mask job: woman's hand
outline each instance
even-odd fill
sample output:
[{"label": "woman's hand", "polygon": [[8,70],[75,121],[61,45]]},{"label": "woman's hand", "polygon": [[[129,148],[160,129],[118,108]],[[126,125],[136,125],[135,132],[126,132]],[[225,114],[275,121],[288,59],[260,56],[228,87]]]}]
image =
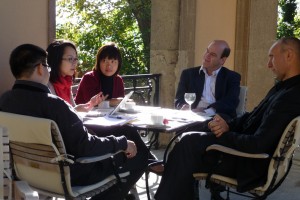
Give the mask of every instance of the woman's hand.
[{"label": "woman's hand", "polygon": [[93,107],[97,105],[103,101],[107,99],[108,95],[105,95],[105,97],[101,91],[100,93],[99,93],[92,97],[88,103],[89,103],[91,107]]},{"label": "woman's hand", "polygon": [[100,93],[92,97],[88,103],[84,104],[79,104],[75,106],[76,111],[81,112],[87,112],[93,109],[93,107],[94,107],[103,101],[107,99],[108,95],[105,95],[105,97],[101,91]]},{"label": "woman's hand", "polygon": [[217,136],[215,137],[219,137],[224,133],[228,131],[229,131],[229,127],[227,123],[221,116],[217,115],[215,115],[213,119],[213,120],[208,123],[208,126],[212,132]]}]

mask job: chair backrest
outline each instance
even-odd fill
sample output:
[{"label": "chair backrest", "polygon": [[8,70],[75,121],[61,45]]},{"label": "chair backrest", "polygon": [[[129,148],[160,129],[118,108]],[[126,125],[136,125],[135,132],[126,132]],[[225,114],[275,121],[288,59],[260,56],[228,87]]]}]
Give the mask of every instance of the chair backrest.
[{"label": "chair backrest", "polygon": [[236,109],[237,116],[239,116],[245,113],[246,111],[247,94],[247,86],[240,86],[239,102],[239,103]]},{"label": "chair backrest", "polygon": [[267,183],[263,186],[255,189],[261,190],[259,191],[264,191],[268,190],[273,180],[274,174],[277,173],[276,177],[277,176],[273,186],[271,187],[274,187],[283,180],[282,180],[287,174],[289,170],[290,166],[290,162],[293,157],[293,154],[296,148],[299,144],[300,132],[300,116],[298,116],[290,122],[286,128],[283,133],[276,149],[274,153],[271,161],[269,165],[268,176]]},{"label": "chair backrest", "polygon": [[[15,172],[18,179],[26,181],[31,186],[41,191],[53,193],[63,197],[65,193],[62,184],[60,167],[57,161],[65,158],[66,153],[63,141],[56,123],[52,120],[27,116],[3,112],[0,112],[0,126],[4,127],[7,129],[9,137],[9,144]],[[62,167],[64,172],[64,177],[66,181],[66,186],[69,194],[73,195],[70,180],[70,171],[68,165]]]}]

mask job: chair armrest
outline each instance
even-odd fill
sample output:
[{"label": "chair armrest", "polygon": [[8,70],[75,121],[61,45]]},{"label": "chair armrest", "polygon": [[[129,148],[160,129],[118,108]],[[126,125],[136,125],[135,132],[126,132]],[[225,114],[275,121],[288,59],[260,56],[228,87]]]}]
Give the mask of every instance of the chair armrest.
[{"label": "chair armrest", "polygon": [[83,163],[91,163],[101,161],[111,157],[112,156],[116,155],[117,154],[125,152],[123,151],[119,151],[114,153],[109,153],[101,156],[85,157],[81,157],[76,159],[76,162]]},{"label": "chair armrest", "polygon": [[229,154],[242,157],[251,158],[255,158],[264,159],[269,157],[269,155],[265,153],[255,154],[247,153],[239,151],[236,150],[231,148],[216,144],[215,144],[208,146],[206,149],[206,151],[215,150],[223,152]]},{"label": "chair armrest", "polygon": [[31,189],[27,182],[23,181],[16,181],[14,182],[15,188],[14,186],[15,192],[14,190],[15,199],[33,200],[39,200],[39,196],[37,192]]}]

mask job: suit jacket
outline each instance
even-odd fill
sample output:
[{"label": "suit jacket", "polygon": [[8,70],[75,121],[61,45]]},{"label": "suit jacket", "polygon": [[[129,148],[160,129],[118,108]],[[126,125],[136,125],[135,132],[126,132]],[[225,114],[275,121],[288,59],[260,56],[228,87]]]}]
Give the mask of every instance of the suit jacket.
[{"label": "suit jacket", "polygon": [[[248,153],[267,153],[272,156],[277,146],[283,132],[290,121],[294,118],[300,115],[300,74],[277,84],[273,87],[262,101],[251,113],[247,113],[238,118],[233,119],[228,123],[230,127],[230,132],[224,133],[217,141],[217,143]],[[242,192],[262,185],[265,183],[270,159],[257,159],[237,158],[236,162],[232,163],[233,169],[238,182],[238,191]]]},{"label": "suit jacket", "polygon": [[[227,115],[231,117],[236,117],[236,108],[239,102],[240,83],[241,77],[238,73],[230,70],[224,67],[222,67],[219,72],[217,76],[215,88],[215,94],[216,102],[210,105],[208,108],[213,107],[216,111],[216,113],[222,113]],[[196,99],[192,106],[193,109],[196,108],[201,98],[204,86],[205,79],[205,75],[203,71],[199,74],[200,66],[199,67],[195,67],[183,70],[180,79],[176,94],[175,103],[175,108],[180,109],[185,102],[184,97],[185,92],[191,92],[196,93]]]}]

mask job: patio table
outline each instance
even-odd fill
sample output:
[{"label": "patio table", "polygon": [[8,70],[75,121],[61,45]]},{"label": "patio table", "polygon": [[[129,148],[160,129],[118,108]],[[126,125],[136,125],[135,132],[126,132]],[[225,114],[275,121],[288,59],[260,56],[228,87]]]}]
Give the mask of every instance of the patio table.
[{"label": "patio table", "polygon": [[[151,130],[154,134],[154,138],[152,141],[150,138],[150,144],[149,149],[155,143],[157,142],[158,136],[160,132],[170,133],[177,132],[175,133],[181,132],[194,125],[204,121],[211,118],[202,114],[198,114],[188,110],[178,110],[166,108],[157,107],[149,106],[135,106],[134,110],[120,109],[113,118],[109,116],[109,112],[114,108],[106,109],[99,109],[97,108],[87,113],[79,113],[83,119],[84,125],[95,132],[98,132],[107,130],[111,130],[115,128],[120,128],[120,126],[128,125],[134,127],[138,130],[147,132],[148,134]],[[162,125],[156,125],[152,123],[150,115],[154,113],[161,113],[164,118],[166,123]]]}]

